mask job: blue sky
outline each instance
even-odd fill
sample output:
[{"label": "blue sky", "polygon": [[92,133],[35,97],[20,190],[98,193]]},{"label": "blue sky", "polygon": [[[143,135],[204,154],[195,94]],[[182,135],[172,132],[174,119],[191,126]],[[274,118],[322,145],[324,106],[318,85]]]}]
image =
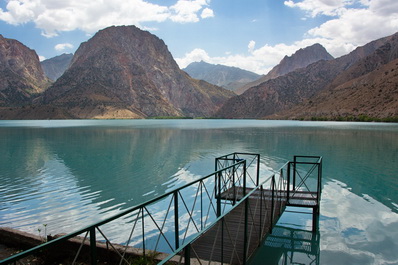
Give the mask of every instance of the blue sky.
[{"label": "blue sky", "polygon": [[63,53],[74,53],[81,43],[87,40],[100,29],[113,25],[135,25],[154,34],[163,39],[172,54],[182,69],[191,62],[203,60],[210,63],[235,66],[264,75],[286,55],[292,55],[296,50],[320,42],[333,56],[338,57],[351,51],[356,47],[398,31],[398,0],[392,0],[0,0],[0,34],[7,38],[16,39],[37,52],[41,59],[50,58]]}]

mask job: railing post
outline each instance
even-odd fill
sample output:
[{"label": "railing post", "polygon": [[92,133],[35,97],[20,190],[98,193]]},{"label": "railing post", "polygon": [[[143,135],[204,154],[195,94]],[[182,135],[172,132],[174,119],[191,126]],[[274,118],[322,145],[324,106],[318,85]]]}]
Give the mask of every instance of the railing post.
[{"label": "railing post", "polygon": [[261,155],[257,154],[257,176],[256,183],[257,181],[256,186],[260,185],[259,184],[260,168],[260,156]]},{"label": "railing post", "polygon": [[270,231],[271,234],[272,232],[273,225],[274,213],[274,199],[275,183],[275,175],[273,175],[271,181],[271,212],[270,227],[269,231]]},{"label": "railing post", "polygon": [[246,175],[247,175],[246,172],[246,160],[244,160],[243,163],[243,197],[246,196],[246,186],[247,188],[246,182],[246,178],[247,180]]},{"label": "railing post", "polygon": [[178,216],[179,218],[178,203],[178,191],[175,191],[174,194],[174,208],[175,218],[174,222],[175,230],[175,249],[178,249],[179,247],[179,223]]},{"label": "railing post", "polygon": [[291,172],[291,162],[288,162],[287,177],[287,193],[286,191],[287,196],[286,200],[287,204],[289,203],[290,193],[290,188]]},{"label": "railing post", "polygon": [[[232,205],[235,205],[236,203],[236,191],[235,178],[236,170],[234,166],[232,169],[233,173],[232,171],[232,188],[233,196]],[[235,163],[235,160],[234,161]]]},{"label": "railing post", "polygon": [[186,265],[190,265],[190,256],[191,244],[189,244],[185,247],[184,252],[184,264]]},{"label": "railing post", "polygon": [[91,227],[90,230],[90,254],[91,264],[93,265],[97,265],[97,253],[96,242],[95,227]]},{"label": "railing post", "polygon": [[248,237],[248,215],[249,211],[248,206],[249,208],[249,202],[248,198],[245,198],[245,208],[244,225],[244,242],[243,259],[243,264],[246,264],[247,255]]},{"label": "railing post", "polygon": [[[217,175],[216,173],[216,180],[217,180],[216,182],[218,187],[216,187],[216,191],[214,192],[218,192],[217,199],[217,217],[220,217],[221,215],[221,179],[222,175],[220,171]],[[218,180],[217,178],[218,176]],[[218,188],[218,191],[217,190]]]},{"label": "railing post", "polygon": [[294,156],[293,171],[293,186],[292,190],[295,191],[296,179],[296,165],[297,159],[296,161],[296,156]]},{"label": "railing post", "polygon": [[260,188],[260,231],[259,240],[259,244],[260,246],[263,235],[263,194],[264,190],[263,189],[263,185],[261,185]]},{"label": "railing post", "polygon": [[225,218],[224,216],[221,220],[221,264],[224,264],[224,226]]}]

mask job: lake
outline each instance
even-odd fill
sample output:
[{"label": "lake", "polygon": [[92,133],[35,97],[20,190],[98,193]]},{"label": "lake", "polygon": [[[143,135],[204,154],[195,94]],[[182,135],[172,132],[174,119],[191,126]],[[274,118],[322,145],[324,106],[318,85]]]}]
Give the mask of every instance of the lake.
[{"label": "lake", "polygon": [[[286,251],[286,247],[270,247],[266,241],[253,260],[253,264],[265,264],[266,256],[271,263],[310,263],[311,258],[319,264],[398,264],[398,124],[372,123],[277,121],[244,120],[70,120],[66,121],[0,121],[0,226],[6,226],[37,234],[43,232],[44,226],[47,234],[68,233],[111,216],[127,208],[148,200],[198,178],[210,174],[214,169],[214,157],[234,152],[261,153],[261,175],[267,177],[295,155],[323,155],[323,177],[318,239],[312,242],[312,247],[318,250],[313,256],[297,251]],[[311,216],[307,214],[285,213],[278,223],[286,234],[305,235],[301,230],[311,230]]]}]

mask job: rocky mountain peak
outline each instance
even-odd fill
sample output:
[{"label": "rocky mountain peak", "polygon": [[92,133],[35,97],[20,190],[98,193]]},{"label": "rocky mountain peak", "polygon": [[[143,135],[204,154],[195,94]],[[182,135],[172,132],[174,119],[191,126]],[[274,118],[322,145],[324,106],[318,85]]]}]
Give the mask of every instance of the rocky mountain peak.
[{"label": "rocky mountain peak", "polygon": [[[330,98],[330,106],[335,106],[343,100],[346,106],[352,106],[351,102],[357,102],[356,112],[352,109],[356,115],[367,106],[368,102],[373,102],[370,108],[376,108],[375,101],[367,100],[375,97],[375,93],[370,93],[368,89],[370,84],[395,82],[394,75],[395,68],[390,66],[384,73],[389,79],[376,78],[377,80],[372,80],[360,77],[368,74],[374,79],[375,76],[380,75],[380,71],[376,74],[371,74],[381,66],[387,64],[392,60],[396,59],[398,43],[397,34],[376,40],[356,49],[348,54],[332,60],[321,60],[311,64],[304,68],[301,68],[279,77],[268,80],[250,88],[242,95],[231,98],[220,110],[217,114],[218,117],[229,118],[249,118],[274,117],[283,117],[278,114],[304,102],[310,98],[309,104],[314,104],[316,96],[320,93],[326,93],[327,96],[321,99]],[[396,100],[394,97],[385,97],[381,89],[377,95],[379,104],[384,105]],[[358,95],[363,93],[367,99],[359,102],[354,100],[350,95]],[[345,97],[336,97],[335,89],[343,87],[346,93],[340,93]],[[386,86],[386,91],[391,95],[395,86]],[[318,111],[323,106],[323,102],[318,101],[319,97],[317,100]],[[358,86],[356,82],[350,82],[355,79],[359,82],[366,82],[366,84]],[[354,85],[362,88],[355,92],[357,93],[352,93],[354,89]],[[327,116],[326,113],[316,112],[314,116],[321,114]],[[372,85],[372,90],[377,89],[377,85]],[[389,116],[394,115],[393,111],[388,113]],[[350,112],[344,112],[345,116]]]},{"label": "rocky mountain peak", "polygon": [[37,94],[45,90],[49,86],[50,82],[45,75],[40,64],[39,58],[35,51],[30,49],[18,41],[12,39],[8,39],[0,35],[0,103],[14,104],[18,104],[29,100]]},{"label": "rocky mountain peak", "polygon": [[96,109],[96,115],[102,115],[97,110],[117,109],[124,113],[128,112],[134,113],[133,117],[161,116],[209,116],[228,98],[232,96],[231,92],[204,82],[199,82],[191,78],[179,68],[162,40],[148,32],[141,30],[134,26],[113,26],[100,31],[89,40],[81,44],[76,52],[69,68],[45,94],[43,98],[45,103],[61,105],[71,110],[76,116],[93,117],[88,113]]},{"label": "rocky mountain peak", "polygon": [[266,76],[270,79],[278,77],[293,71],[297,69],[305,67],[311,64],[320,60],[330,60],[334,57],[330,55],[322,45],[317,43],[302,49],[297,50],[293,55],[289,56],[285,56],[278,65],[273,68]]},{"label": "rocky mountain peak", "polygon": [[304,68],[313,63],[323,60],[332,60],[333,58],[322,45],[317,43],[307,47],[297,50],[294,54],[290,56],[286,56],[281,60],[279,64],[275,66],[272,70],[265,75],[258,79],[242,87],[237,90],[237,94],[241,94],[250,88],[261,84],[271,79],[274,79],[280,76],[282,76],[301,68]]}]

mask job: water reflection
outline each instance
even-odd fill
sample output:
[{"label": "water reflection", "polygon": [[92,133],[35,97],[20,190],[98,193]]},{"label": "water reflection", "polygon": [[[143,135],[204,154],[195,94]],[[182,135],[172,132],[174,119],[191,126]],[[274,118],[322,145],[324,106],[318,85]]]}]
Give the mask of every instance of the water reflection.
[{"label": "water reflection", "polygon": [[273,228],[272,234],[268,236],[264,244],[264,246],[252,260],[250,260],[250,264],[309,264],[320,265],[320,254],[319,241],[320,237],[319,230],[316,234],[311,231],[278,225]]},{"label": "water reflection", "polygon": [[[321,205],[320,232],[320,261],[324,264],[347,264],[398,263],[397,243],[398,219],[398,125],[347,123],[307,123],[279,121],[219,121],[215,120],[169,121],[0,121],[0,226],[10,226],[37,233],[37,228],[46,223],[50,233],[68,232],[117,213],[124,209],[149,199],[211,172],[214,168],[214,157],[237,151],[261,154],[262,176],[268,176],[295,155],[320,155],[324,157],[323,191]],[[340,261],[334,262],[337,255]]]}]

